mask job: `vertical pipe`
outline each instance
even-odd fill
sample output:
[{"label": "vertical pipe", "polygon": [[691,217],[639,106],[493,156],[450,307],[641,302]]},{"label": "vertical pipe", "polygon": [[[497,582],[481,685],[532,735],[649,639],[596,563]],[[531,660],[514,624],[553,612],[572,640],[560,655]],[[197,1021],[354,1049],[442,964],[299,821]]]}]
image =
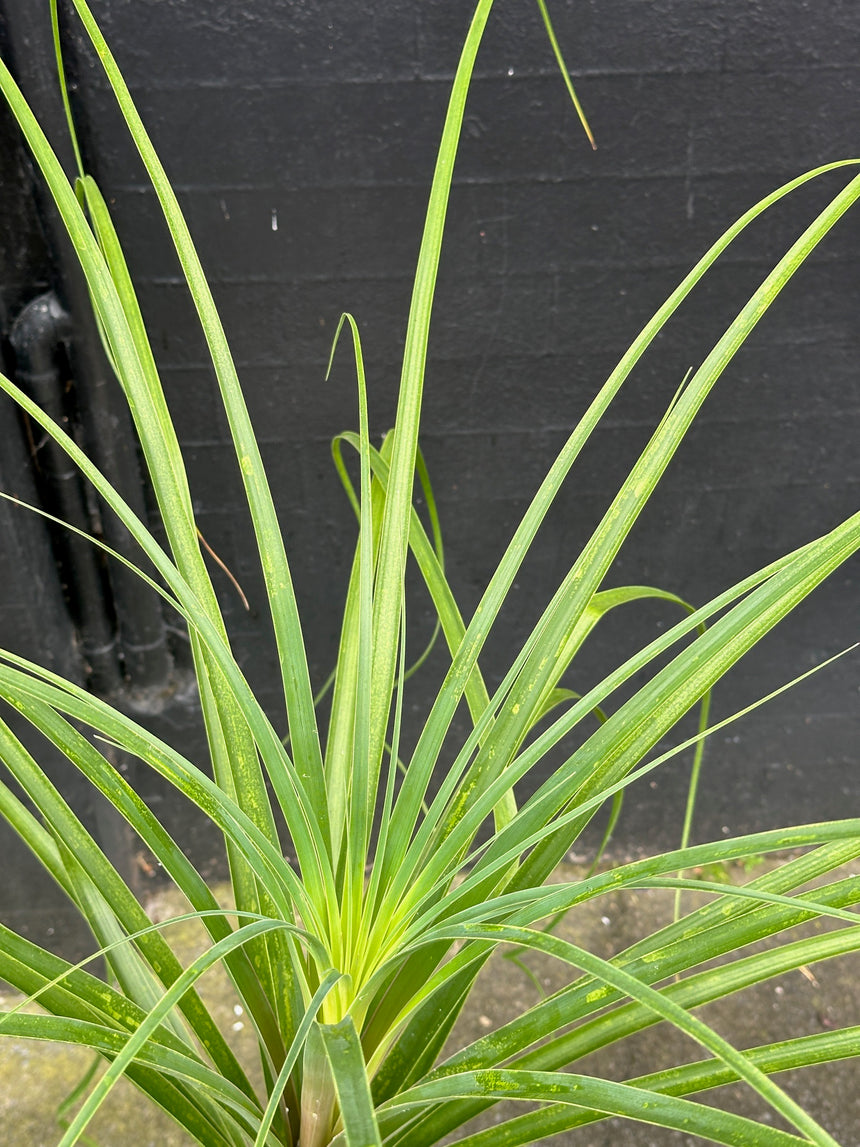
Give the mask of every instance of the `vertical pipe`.
[{"label": "vertical pipe", "polygon": [[[85,539],[66,529],[51,530],[53,547],[62,576],[64,595],[79,635],[91,687],[102,695],[117,693],[121,683],[114,624],[108,600],[104,563],[98,550]],[[9,338],[15,355],[15,378],[23,390],[57,423],[73,430],[61,366],[61,345],[70,330],[70,319],[52,292],[32,300],[14,322]],[[87,534],[92,527],[81,477],[65,453],[38,427],[28,422],[28,436],[40,502],[47,511]]]},{"label": "vertical pipe", "polygon": [[[62,348],[53,364],[66,374],[60,384],[69,389],[68,401],[74,400],[75,416],[82,445],[136,513],[146,520],[146,500],[132,421],[103,349],[91,312],[88,291],[73,250],[52,201],[39,180],[33,182],[45,239],[53,265],[55,288],[70,319],[57,332]],[[114,689],[123,686],[130,704],[156,702],[170,690],[172,662],[160,601],[151,592],[142,593],[139,578],[119,563],[111,563],[101,570],[100,583],[111,604],[114,650],[120,666]],[[11,55],[26,54],[29,99],[66,169],[72,170],[71,148],[56,77],[49,20],[37,4],[18,7],[6,30]],[[114,514],[98,506],[95,494],[84,492],[110,546],[132,561],[139,559],[139,549]]]}]

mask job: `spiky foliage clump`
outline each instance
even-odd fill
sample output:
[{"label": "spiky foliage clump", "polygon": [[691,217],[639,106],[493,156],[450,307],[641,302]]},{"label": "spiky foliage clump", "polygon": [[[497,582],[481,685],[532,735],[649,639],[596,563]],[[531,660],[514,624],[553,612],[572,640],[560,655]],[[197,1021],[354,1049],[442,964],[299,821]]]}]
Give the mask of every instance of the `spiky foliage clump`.
[{"label": "spiky foliage clump", "polygon": [[[206,1147],[273,1144],[427,1147],[454,1133],[463,1147],[527,1144],[614,1114],[738,1147],[835,1141],[771,1079],[776,1071],[856,1054],[860,1032],[830,1031],[740,1052],[692,1013],[697,1006],[807,963],[858,950],[857,880],[836,878],[839,866],[860,855],[860,820],[807,825],[690,847],[563,884],[545,883],[600,806],[679,749],[653,757],[655,746],[736,662],[860,545],[860,514],[731,587],[625,661],[581,698],[560,687],[561,678],[601,617],[620,603],[663,593],[645,587],[605,588],[606,573],[709,392],[759,319],[860,192],[860,176],[852,179],[791,246],[686,381],[491,697],[480,672],[479,657],[534,537],[565,477],[637,361],[676,309],[736,237],[770,206],[829,167],[803,175],[755,205],[719,239],[648,322],[582,416],[538,489],[470,620],[462,618],[445,576],[434,525],[429,534],[413,506],[424,366],[446,207],[471,73],[492,0],[479,0],[456,72],[435,171],[414,285],[395,426],[378,451],[371,444],[361,343],[353,318],[342,320],[354,351],[360,413],[358,433],[343,438],[359,458],[358,538],[345,607],[328,730],[319,728],[290,570],[258,447],[215,305],[171,187],[86,0],[74,0],[159,199],[210,349],[253,522],[279,656],[289,736],[284,742],[235,662],[200,547],[183,458],[123,253],[98,186],[83,169],[70,181],[5,65],[0,85],[45,178],[84,271],[107,350],[134,419],[167,542],[164,548],[71,439],[6,377],[1,386],[67,453],[140,545],[144,579],[187,624],[211,759],[211,777],[118,709],[12,652],[1,655],[0,694],[113,803],[185,896],[212,939],[207,951],[185,967],[21,741],[0,722],[0,757],[28,800],[0,786],[2,812],[87,919],[113,974],[109,985],[4,928],[0,932],[0,974],[45,1009],[5,1013],[0,1032],[86,1045],[109,1064],[61,1139],[71,1147],[123,1073]],[[607,961],[538,924],[620,888],[685,887],[684,869],[800,847],[806,849],[739,889],[700,882],[715,898]],[[547,954],[571,968],[569,986],[461,1050],[444,1055],[445,1039],[492,951],[508,943]],[[225,913],[181,849],[102,752],[104,739],[156,770],[211,818],[224,834],[237,910]],[[450,655],[450,665],[399,778],[400,732],[406,690],[405,571],[410,552],[427,584]],[[670,1022],[702,1045],[703,1060],[623,1084],[571,1072],[582,1056],[660,1020]],[[195,991],[198,976],[222,961],[259,1039],[265,1091],[257,1091]],[[691,1097],[740,1078],[794,1129],[792,1133],[716,1110]],[[595,710],[602,720],[519,807],[513,788]],[[505,1097],[538,1104],[484,1133],[457,1129]],[[448,730],[463,700],[471,717],[471,732],[453,751]],[[821,918],[840,926],[798,941],[785,934],[801,921]],[[298,866],[284,860],[273,806],[284,819]],[[646,681],[613,707],[615,691],[644,672]],[[797,890],[818,880],[815,896]]]}]

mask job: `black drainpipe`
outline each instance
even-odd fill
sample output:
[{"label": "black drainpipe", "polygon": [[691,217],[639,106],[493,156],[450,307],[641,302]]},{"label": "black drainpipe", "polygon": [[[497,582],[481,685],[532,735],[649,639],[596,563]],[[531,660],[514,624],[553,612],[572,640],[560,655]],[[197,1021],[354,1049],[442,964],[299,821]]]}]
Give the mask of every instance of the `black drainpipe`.
[{"label": "black drainpipe", "polygon": [[[95,546],[71,531],[58,528],[52,530],[52,543],[61,574],[64,595],[80,639],[91,687],[103,696],[118,693],[121,683],[114,619],[111,615],[104,562]],[[62,348],[72,331],[69,316],[52,292],[30,301],[14,323],[9,338],[15,355],[15,380],[36,404],[68,432],[75,433],[74,414],[61,363]],[[93,522],[80,474],[62,449],[35,422],[25,421],[37,489],[44,509],[86,534],[93,532]]]},{"label": "black drainpipe", "polygon": [[[52,267],[49,277],[56,289],[29,302],[18,316],[11,334],[18,383],[77,440],[138,516],[146,521],[147,506],[135,432],[121,389],[104,354],[81,269],[52,200],[34,170],[33,190]],[[161,709],[173,690],[173,664],[160,599],[120,562],[109,561],[90,543],[55,530],[55,551],[62,565],[67,601],[80,631],[82,647],[91,670],[91,688],[105,694],[123,693],[122,704],[147,709]],[[142,552],[113,512],[106,508],[59,450],[34,427],[31,454],[47,509],[88,533],[93,532],[130,561],[140,564]],[[4,32],[11,60],[26,60],[29,97],[66,170],[74,169],[64,112],[59,98],[50,29],[40,5],[15,3]],[[74,71],[77,33],[67,38],[67,62]]]},{"label": "black drainpipe", "polygon": [[[104,696],[116,696],[123,691],[132,702],[155,701],[151,693],[168,690],[171,662],[159,602],[131,571],[117,562],[108,562],[103,552],[72,531],[57,528],[52,531],[54,549],[62,577],[64,593],[81,642],[91,689]],[[130,432],[106,403],[109,382],[118,389],[116,381],[99,378],[100,386],[77,387],[72,375],[72,362],[79,367],[88,356],[72,340],[72,320],[52,291],[29,302],[11,327],[10,342],[15,354],[15,380],[32,399],[82,445],[94,446],[102,472],[143,512],[143,496]],[[94,495],[64,451],[39,426],[27,420],[27,432],[37,485],[44,509],[86,534],[105,538],[112,547],[134,559],[136,547],[124,527],[109,510],[102,516]]]},{"label": "black drainpipe", "polygon": [[[142,521],[147,520],[147,496],[133,423],[120,387],[103,352],[84,278],[55,207],[31,161],[32,186],[47,252],[47,265],[38,280],[56,287],[26,304],[10,328],[3,318],[15,364],[11,373],[21,387],[79,443]],[[93,543],[58,526],[50,530],[52,555],[60,570],[67,610],[65,618],[59,593],[48,594],[54,611],[40,619],[48,647],[36,656],[72,679],[86,684],[124,709],[154,714],[170,706],[178,685],[161,600],[121,563],[107,558]],[[32,501],[31,487],[42,507],[87,534],[103,538],[109,546],[136,564],[147,564],[140,550],[116,515],[104,506],[67,457],[37,425],[7,409],[0,420],[14,432],[4,451],[6,469],[26,453],[30,465],[15,486]],[[0,0],[0,29],[6,62],[26,61],[27,95],[67,172],[74,170],[62,106],[58,94],[50,26],[42,6],[27,0]],[[93,791],[88,797],[99,840],[132,889],[140,886],[135,834],[110,803]],[[134,785],[137,763],[111,746],[102,744],[99,748]],[[67,38],[69,62],[73,64],[79,33]]]},{"label": "black drainpipe", "polygon": [[[107,556],[86,537],[62,526],[50,526],[49,534],[69,615],[74,626],[87,686],[99,695],[126,702],[157,693],[167,699],[170,665],[160,613],[156,615],[157,638],[147,655],[135,657],[132,664],[138,673],[143,666],[145,684],[133,679],[117,637],[120,600],[112,589]],[[67,349],[72,331],[71,319],[54,292],[48,292],[28,302],[12,326],[9,339],[14,355],[14,375],[22,390],[74,439],[81,437],[75,390],[69,377]],[[25,416],[23,420],[34,488],[42,508],[86,535],[101,537],[103,530],[94,495],[68,456],[39,425]],[[127,823],[108,802],[95,793],[90,795],[90,805],[102,846],[129,886],[139,890],[140,877],[135,864],[135,836]],[[122,635],[150,634],[153,625],[151,592],[138,592],[135,600],[123,599]],[[109,745],[100,748],[116,767],[122,767],[124,758]],[[51,636],[56,640],[63,626],[55,626]],[[160,664],[152,652],[162,654]]]}]

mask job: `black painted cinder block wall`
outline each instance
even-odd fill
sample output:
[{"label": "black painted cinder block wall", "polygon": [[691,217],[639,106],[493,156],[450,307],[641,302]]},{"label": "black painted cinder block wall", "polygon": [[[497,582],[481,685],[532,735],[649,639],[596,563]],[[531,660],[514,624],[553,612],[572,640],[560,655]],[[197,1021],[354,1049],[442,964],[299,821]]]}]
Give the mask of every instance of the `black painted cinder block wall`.
[{"label": "black painted cinder block wall", "polygon": [[[860,8],[851,0],[653,0],[555,0],[550,9],[599,146],[592,154],[565,94],[534,3],[498,0],[467,109],[432,332],[423,443],[444,522],[450,578],[467,615],[555,451],[640,326],[719,233],[763,194],[810,167],[860,153]],[[270,471],[306,622],[313,677],[322,682],[332,665],[355,528],[329,459],[329,439],[357,422],[347,354],[322,381],[337,316],[349,308],[362,326],[375,430],[389,426],[420,226],[450,80],[470,14],[469,4],[287,0],[115,0],[94,4],[187,213],[220,304]],[[657,584],[697,603],[855,510],[858,490],[858,217],[843,220],[726,372],[612,572],[610,582]],[[154,203],[91,54],[71,20],[67,36],[85,147],[124,238],[186,450],[202,531],[250,596],[249,614],[225,578],[218,583],[243,667],[277,716],[276,669],[232,452],[199,335]],[[497,681],[678,386],[772,265],[847,176],[837,171],[780,205],[736,244],[658,340],[568,482],[516,587],[487,660],[487,676]],[[856,653],[711,741],[695,827],[699,837],[851,813],[858,799],[858,661]],[[843,569],[718,689],[715,716],[729,714],[858,638],[857,562]],[[619,848],[637,850],[671,844],[679,836],[686,766],[678,762],[630,796],[617,838]],[[579,688],[674,617],[668,607],[654,605],[607,620],[568,683]],[[198,760],[203,750],[188,709],[175,707],[159,718]],[[136,780],[181,832],[185,811],[140,770]],[[409,717],[415,730],[444,660],[429,664]],[[14,59],[25,87],[34,53],[49,44],[32,33]],[[13,646],[29,623],[21,612],[3,615],[3,644]],[[429,612],[419,594],[412,609],[415,648],[429,630]],[[191,844],[198,859],[217,855],[212,839],[197,826]],[[32,0],[4,0],[9,36]],[[6,229],[3,257],[35,240]],[[4,174],[4,199],[13,202],[28,180]],[[6,297],[7,312],[35,291],[17,281]]]}]

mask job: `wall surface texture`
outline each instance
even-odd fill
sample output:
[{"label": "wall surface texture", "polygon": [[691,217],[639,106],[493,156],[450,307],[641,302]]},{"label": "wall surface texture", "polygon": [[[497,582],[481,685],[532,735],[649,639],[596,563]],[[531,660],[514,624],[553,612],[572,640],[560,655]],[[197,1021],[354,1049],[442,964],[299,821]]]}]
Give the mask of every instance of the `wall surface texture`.
[{"label": "wall surface texture", "polygon": [[[537,484],[581,412],[640,327],[711,242],[760,196],[808,168],[858,154],[860,6],[850,0],[554,0],[550,10],[599,146],[592,153],[576,121],[533,2],[497,0],[466,113],[432,332],[423,443],[442,516],[451,581],[468,616]],[[304,616],[315,682],[324,681],[335,656],[340,604],[352,556],[354,525],[329,458],[329,439],[358,422],[348,353],[323,380],[337,317],[348,308],[362,327],[376,433],[391,424],[412,271],[446,96],[471,7],[454,0],[324,0],[94,0],[94,5],[179,195],[215,289],[268,464]],[[727,369],[609,577],[609,584],[656,584],[699,605],[733,581],[820,533],[856,509],[858,488],[860,215],[844,218]],[[215,573],[240,660],[279,724],[276,669],[241,491],[211,371],[155,203],[98,68],[74,21],[68,21],[69,64],[86,157],[110,202],[132,266],[185,448],[202,532],[241,583],[252,609]],[[648,353],[568,481],[517,584],[485,663],[489,681],[498,681],[683,379],[703,358],[756,284],[848,176],[836,171],[779,205],[736,243]],[[699,838],[851,813],[859,796],[858,659],[854,653],[710,741],[695,831]],[[724,717],[858,639],[858,566],[843,568],[718,688],[714,715]],[[67,272],[49,209],[32,198],[32,175],[6,115],[0,117],[4,336],[22,305],[53,284],[67,300],[81,291]],[[40,528],[0,504],[0,644],[45,659],[76,648]],[[621,850],[649,849],[678,839],[688,764],[678,761],[630,794],[615,842]],[[2,0],[3,37],[24,88],[56,126],[47,14],[29,0]],[[652,605],[607,620],[567,682],[576,690],[677,617],[668,605]],[[198,760],[202,751],[195,704],[175,685],[151,720]],[[27,481],[27,447],[15,416],[4,406],[2,474],[8,489]],[[129,764],[138,785],[181,834],[187,814],[161,785]],[[445,663],[440,653],[416,680],[411,735]],[[218,841],[196,821],[190,851],[217,871]],[[429,607],[418,592],[411,613],[416,649],[431,628]],[[181,671],[183,641],[168,634]],[[88,380],[76,377],[84,409]]]}]

